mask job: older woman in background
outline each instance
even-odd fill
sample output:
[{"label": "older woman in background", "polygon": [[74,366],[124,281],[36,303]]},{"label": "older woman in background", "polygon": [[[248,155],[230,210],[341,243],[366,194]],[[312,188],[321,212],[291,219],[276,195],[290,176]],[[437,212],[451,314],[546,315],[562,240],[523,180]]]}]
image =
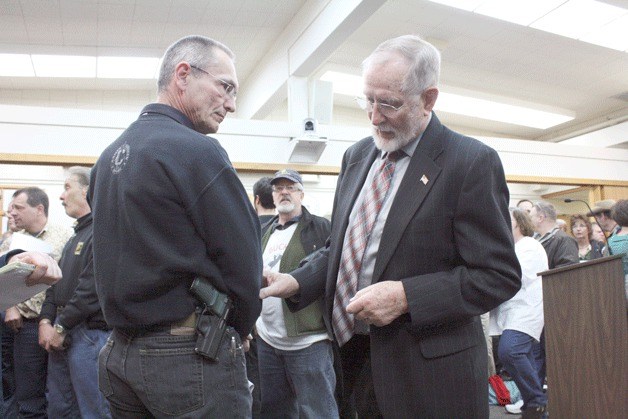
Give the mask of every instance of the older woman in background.
[{"label": "older woman in background", "polygon": [[524,418],[545,412],[547,397],[543,390],[542,384],[536,364],[533,351],[533,342],[539,341],[544,324],[543,309],[542,278],[536,274],[548,269],[548,259],[544,248],[538,241],[532,238],[534,228],[528,213],[516,208],[510,209],[513,236],[515,244],[515,251],[522,269],[521,288],[514,297],[503,303],[491,312],[492,329],[501,334],[498,351],[498,356],[504,367],[513,379],[521,394],[523,401],[522,412]]},{"label": "older woman in background", "polygon": [[571,216],[570,221],[572,234],[578,243],[580,262],[599,258],[604,256],[603,251],[605,243],[592,239],[593,231],[592,224],[586,216],[579,214]]}]

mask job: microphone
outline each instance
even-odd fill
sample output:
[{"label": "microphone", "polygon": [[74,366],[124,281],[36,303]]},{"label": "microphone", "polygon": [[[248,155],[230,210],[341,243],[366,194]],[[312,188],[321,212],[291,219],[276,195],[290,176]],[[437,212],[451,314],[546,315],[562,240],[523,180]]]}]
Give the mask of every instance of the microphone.
[{"label": "microphone", "polygon": [[[589,211],[592,215],[596,221],[599,226],[601,227],[601,225],[597,217],[593,212],[587,201],[576,199],[567,198],[563,200],[566,203],[579,202],[584,203],[589,210]],[[608,244],[605,232],[603,231],[604,240],[606,245],[606,248],[608,248]]]}]

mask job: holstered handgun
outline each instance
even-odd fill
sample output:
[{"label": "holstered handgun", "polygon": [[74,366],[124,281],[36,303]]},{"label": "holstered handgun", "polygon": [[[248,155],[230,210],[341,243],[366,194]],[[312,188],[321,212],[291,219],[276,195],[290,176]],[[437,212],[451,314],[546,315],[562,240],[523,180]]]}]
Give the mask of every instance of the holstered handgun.
[{"label": "holstered handgun", "polygon": [[218,361],[218,352],[227,327],[227,318],[232,305],[230,298],[225,294],[218,291],[206,278],[200,277],[196,277],[191,285],[190,290],[203,305],[203,309],[197,320],[196,329],[198,334],[195,351],[200,355],[214,361]]}]

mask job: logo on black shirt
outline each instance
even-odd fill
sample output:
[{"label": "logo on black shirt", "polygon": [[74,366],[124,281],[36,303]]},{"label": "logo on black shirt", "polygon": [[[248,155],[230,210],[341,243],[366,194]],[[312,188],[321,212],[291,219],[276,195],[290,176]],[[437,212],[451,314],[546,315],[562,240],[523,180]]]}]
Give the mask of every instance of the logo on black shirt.
[{"label": "logo on black shirt", "polygon": [[128,161],[130,152],[130,146],[126,143],[122,144],[115,152],[112,157],[111,162],[111,170],[114,175],[120,173]]}]

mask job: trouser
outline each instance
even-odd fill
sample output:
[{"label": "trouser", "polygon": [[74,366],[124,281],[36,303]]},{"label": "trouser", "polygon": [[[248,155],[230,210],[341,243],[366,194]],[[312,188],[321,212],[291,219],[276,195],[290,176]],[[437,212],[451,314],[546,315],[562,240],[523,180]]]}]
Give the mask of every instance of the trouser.
[{"label": "trouser", "polygon": [[49,418],[111,418],[108,403],[98,388],[98,356],[111,332],[98,329],[88,329],[85,323],[81,323],[70,330],[66,338],[70,343],[68,349],[49,352],[47,386],[48,412]]},{"label": "trouser", "polygon": [[247,374],[248,380],[253,384],[252,399],[252,418],[257,419],[260,417],[261,409],[261,395],[260,386],[259,367],[257,343],[259,337],[255,336],[249,342],[250,346],[249,350],[245,353]]},{"label": "trouser", "polygon": [[371,369],[370,348],[370,339],[368,335],[356,334],[340,348],[343,381],[342,382],[343,390],[340,400],[340,417],[354,419],[356,412],[359,418],[381,418],[382,416],[377,404],[374,387]]},{"label": "trouser", "polygon": [[251,416],[251,396],[246,375],[245,358],[239,335],[229,326],[222,341],[218,354],[218,361],[212,361],[195,353],[196,333],[174,334],[170,331],[148,332],[134,332],[115,329],[99,355],[99,387],[109,402],[112,416],[116,418],[176,417],[181,418],[247,418]]},{"label": "trouser", "polygon": [[15,395],[18,411],[19,418],[47,418],[46,382],[48,353],[38,344],[38,319],[24,319],[22,328],[14,335],[14,349]]},{"label": "trouser", "polygon": [[261,417],[266,418],[328,418],[332,419],[338,417],[338,408],[334,395],[336,380],[333,364],[332,343],[326,339],[299,350],[281,350],[273,347],[262,339],[258,337],[258,350],[262,405]]},{"label": "trouser", "polygon": [[499,357],[508,373],[511,375],[521,394],[524,402],[524,408],[531,406],[545,406],[547,403],[547,396],[543,391],[536,364],[533,351],[534,338],[522,332],[507,329],[503,331],[499,345]]}]

